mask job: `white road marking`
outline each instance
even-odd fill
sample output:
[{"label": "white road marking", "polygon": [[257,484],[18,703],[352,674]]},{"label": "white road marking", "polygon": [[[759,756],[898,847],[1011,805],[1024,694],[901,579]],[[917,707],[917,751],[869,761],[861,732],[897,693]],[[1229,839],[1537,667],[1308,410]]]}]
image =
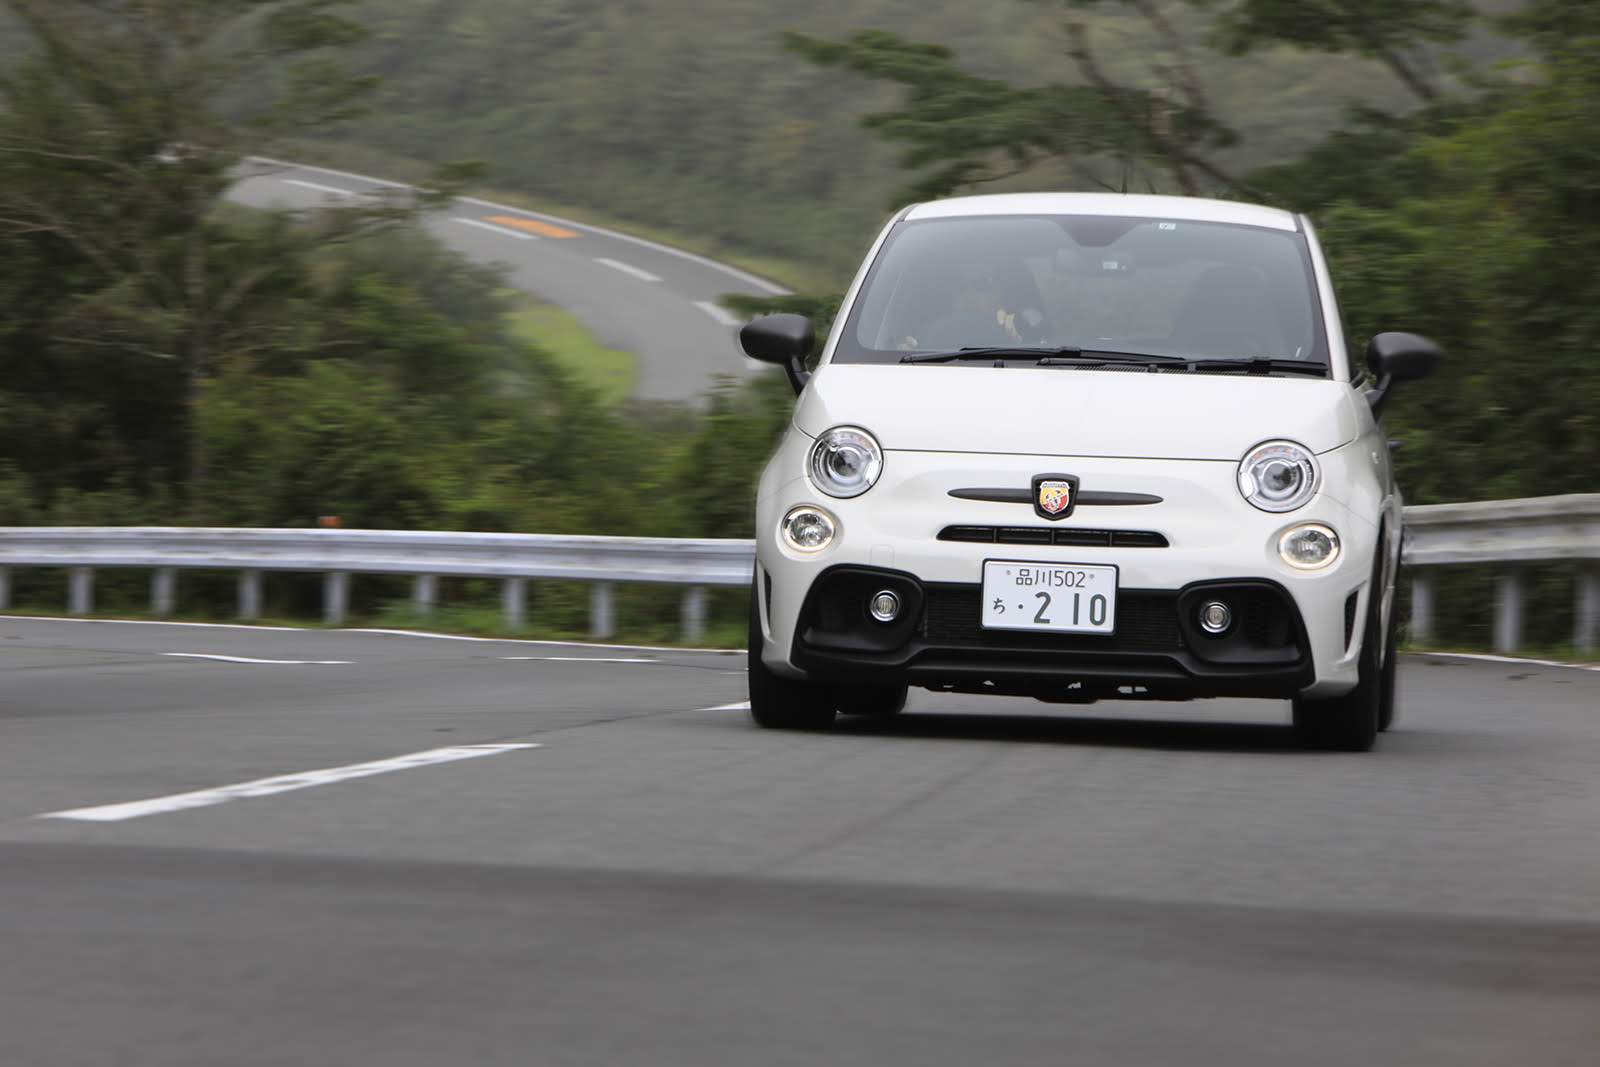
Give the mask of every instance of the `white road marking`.
[{"label": "white road marking", "polygon": [[485,222],[480,220],[461,217],[453,217],[452,221],[503,236],[526,241],[535,241],[540,239],[537,235],[523,232]]},{"label": "white road marking", "polygon": [[346,628],[337,632],[416,637],[430,639],[485,643],[504,643],[516,645],[532,646],[675,653],[693,653],[735,655],[744,655],[746,650],[700,647],[649,646],[532,639],[493,638],[399,629],[363,628]]},{"label": "white road marking", "polygon": [[1414,655],[1419,655],[1444,658],[1453,658],[1477,661],[1574,669],[1600,673],[1600,665],[1575,664],[1558,661],[1485,654],[1438,652],[1418,652]]},{"label": "white road marking", "polygon": [[651,658],[615,658],[564,656],[504,656],[501,660],[522,662],[529,661],[560,662],[622,664],[653,664],[661,661]]},{"label": "white road marking", "polygon": [[284,183],[340,197],[349,198],[357,197],[363,194],[350,190],[298,179],[281,179]]},{"label": "white road marking", "polygon": [[701,711],[710,712],[750,710],[751,704],[746,700],[745,702],[734,703],[715,707],[700,709]]},{"label": "white road marking", "polygon": [[716,303],[708,301],[697,301],[693,304],[720,324],[726,326],[734,327],[744,325],[744,320],[728,311]]},{"label": "white road marking", "polygon": [[[603,227],[580,223],[557,216],[472,197],[459,197],[460,202],[501,212],[520,215],[603,236],[700,264],[745,282],[772,295],[783,296],[790,295],[790,290],[738,268],[677,248]],[[323,174],[395,189],[413,188],[402,183],[341,170],[258,156],[249,158],[252,162],[294,170]]]},{"label": "white road marking", "polygon": [[155,620],[132,620],[51,616],[0,615],[0,621],[22,621],[55,622],[100,625],[132,625],[213,628],[258,631],[304,632],[306,628],[247,624],[233,624]]},{"label": "white road marking", "polygon": [[233,800],[260,797],[385,773],[521,750],[540,748],[539,744],[516,743],[456,746],[425,751],[388,759],[266,778],[216,788],[176,794],[139,801],[46,813],[35,817],[96,822],[111,822],[226,803]]},{"label": "white road marking", "polygon": [[296,665],[348,665],[353,661],[331,660],[291,660],[269,659],[213,654],[168,652],[160,654],[169,657],[199,659],[232,663],[253,664]]},{"label": "white road marking", "polygon": [[745,649],[678,646],[650,646],[537,639],[490,638],[412,630],[373,628],[342,628],[336,631],[313,631],[305,627],[178,621],[19,615],[0,614],[0,621],[56,622],[93,625],[123,625],[162,626],[276,632],[333,632],[401,636],[482,643],[505,643],[528,646],[728,655],[745,655]]},{"label": "white road marking", "polygon": [[663,280],[658,276],[629,264],[607,258],[596,258],[596,262],[634,277],[646,282],[653,283]]}]

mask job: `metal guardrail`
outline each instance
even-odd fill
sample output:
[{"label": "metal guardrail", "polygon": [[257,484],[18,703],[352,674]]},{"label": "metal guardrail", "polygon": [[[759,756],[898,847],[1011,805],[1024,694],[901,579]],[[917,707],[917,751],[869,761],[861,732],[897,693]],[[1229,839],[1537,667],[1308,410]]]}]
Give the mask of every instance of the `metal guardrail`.
[{"label": "metal guardrail", "polygon": [[[435,607],[439,576],[500,578],[503,613],[509,625],[525,621],[526,583],[532,578],[591,582],[591,635],[603,639],[614,634],[613,586],[620,582],[685,585],[681,622],[686,640],[698,640],[705,630],[707,586],[741,586],[751,579],[753,541],[322,529],[248,529],[27,527],[0,529],[0,611],[10,606],[9,566],[69,567],[68,611],[78,615],[92,612],[95,568],[151,568],[151,611],[160,617],[173,611],[179,569],[238,570],[238,616],[248,620],[261,614],[261,573],[270,570],[324,574],[324,620],[338,625],[346,618],[351,573],[413,575],[415,607],[424,616]],[[1425,644],[1434,632],[1434,592],[1428,568],[1453,564],[1495,564],[1502,567],[1497,586],[1495,648],[1508,652],[1520,647],[1528,583],[1525,565],[1558,560],[1600,561],[1600,494],[1579,495],[1407,508],[1406,562],[1413,570],[1412,639]],[[1595,650],[1600,633],[1600,565],[1581,570],[1577,591],[1574,643],[1582,652]]]},{"label": "metal guardrail", "polygon": [[324,529],[256,529],[29,527],[0,529],[0,611],[10,604],[8,566],[69,567],[68,611],[88,615],[93,607],[93,575],[98,567],[152,568],[151,612],[162,617],[174,610],[178,569],[238,570],[238,616],[247,620],[260,616],[261,576],[265,570],[324,574],[324,620],[341,624],[347,615],[349,579],[351,573],[414,575],[414,602],[420,614],[429,614],[437,602],[437,580],[440,576],[501,578],[503,614],[509,624],[518,625],[525,619],[526,583],[530,578],[591,582],[591,634],[601,639],[614,632],[613,589],[617,582],[687,585],[682,608],[683,633],[692,641],[704,635],[707,586],[747,585],[752,572],[752,541]]},{"label": "metal guardrail", "polygon": [[[1600,493],[1414,507],[1406,509],[1405,561],[1413,570],[1411,640],[1426,644],[1434,632],[1435,606],[1432,581],[1424,568],[1455,564],[1495,564],[1501,568],[1497,581],[1494,647],[1505,654],[1521,648],[1529,579],[1526,564],[1557,561],[1600,562]],[[1592,654],[1600,643],[1600,567],[1582,568],[1577,580],[1573,644],[1578,651]]]}]

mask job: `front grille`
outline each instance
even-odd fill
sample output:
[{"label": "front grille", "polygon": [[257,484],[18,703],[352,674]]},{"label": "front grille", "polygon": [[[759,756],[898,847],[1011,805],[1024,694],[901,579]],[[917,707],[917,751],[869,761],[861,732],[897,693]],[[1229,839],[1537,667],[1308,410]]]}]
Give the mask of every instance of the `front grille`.
[{"label": "front grille", "polygon": [[926,604],[921,630],[925,639],[932,644],[984,648],[1033,648],[1069,651],[1132,652],[1174,652],[1184,648],[1177,620],[1176,594],[1162,591],[1122,590],[1117,599],[1116,634],[1105,636],[1041,633],[984,629],[980,622],[982,587],[977,585],[927,585]]},{"label": "front grille", "polygon": [[1004,527],[965,525],[952,525],[942,529],[937,539],[952,542],[1092,547],[1167,548],[1170,542],[1161,533],[1153,531],[1042,527]]}]

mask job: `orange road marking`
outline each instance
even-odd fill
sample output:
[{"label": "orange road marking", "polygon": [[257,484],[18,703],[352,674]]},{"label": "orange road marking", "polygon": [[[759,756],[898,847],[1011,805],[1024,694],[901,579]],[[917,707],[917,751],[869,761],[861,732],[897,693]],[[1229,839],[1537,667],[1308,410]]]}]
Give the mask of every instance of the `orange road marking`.
[{"label": "orange road marking", "polygon": [[570,239],[581,236],[575,231],[535,220],[512,216],[497,215],[485,217],[484,221],[498,225],[521,229],[545,237],[557,239]]}]

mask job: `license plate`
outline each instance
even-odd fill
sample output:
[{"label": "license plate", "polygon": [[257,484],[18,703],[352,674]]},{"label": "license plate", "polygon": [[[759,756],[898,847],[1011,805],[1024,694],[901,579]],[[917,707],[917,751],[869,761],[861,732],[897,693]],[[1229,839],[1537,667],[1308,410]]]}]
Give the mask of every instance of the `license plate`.
[{"label": "license plate", "polygon": [[983,597],[981,623],[985,629],[1022,630],[1111,635],[1115,632],[1118,567],[1005,561],[985,561],[983,573]]}]

